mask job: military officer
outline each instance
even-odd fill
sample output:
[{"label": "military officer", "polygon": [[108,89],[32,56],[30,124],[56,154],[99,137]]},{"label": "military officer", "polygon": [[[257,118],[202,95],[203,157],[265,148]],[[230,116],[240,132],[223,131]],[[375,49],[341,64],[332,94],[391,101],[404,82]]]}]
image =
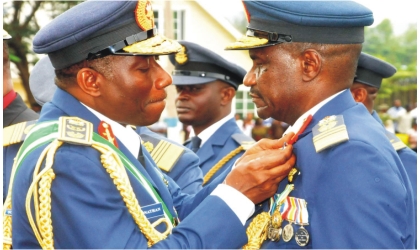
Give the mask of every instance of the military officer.
[{"label": "military officer", "polygon": [[[146,149],[151,155],[158,166],[162,170],[177,183],[184,193],[193,194],[202,189],[203,175],[199,165],[199,159],[197,155],[189,149],[152,131],[145,126],[134,127],[134,128],[141,137]],[[54,69],[48,57],[44,57],[38,61],[32,70],[29,81],[31,91],[37,103],[43,106],[46,102],[50,102],[57,87],[54,83],[55,74]]]},{"label": "military officer", "polygon": [[27,128],[29,127],[38,119],[39,115],[31,109],[27,107],[20,95],[14,91],[10,68],[9,51],[7,41],[11,39],[11,37],[7,31],[3,30],[3,203],[5,200],[9,184],[9,179],[14,159],[20,147],[22,142],[26,135]]},{"label": "military officer", "polygon": [[244,85],[250,87],[250,94],[257,108],[258,114],[263,119],[270,117],[292,125],[284,133],[296,132],[299,136],[293,146],[297,159],[294,172],[280,183],[277,194],[261,206],[261,212],[251,220],[248,230],[249,241],[247,247],[281,248],[414,248],[415,226],[413,192],[401,161],[379,124],[364,107],[355,102],[350,91],[364,39],[364,27],[373,24],[373,14],[369,9],[353,1],[244,1],[248,23],[246,36],[230,45],[226,49],[247,49],[254,64],[244,79]]},{"label": "military officer", "polygon": [[[375,100],[381,86],[383,79],[391,77],[397,72],[396,68],[392,65],[371,55],[362,52],[359,58],[356,73],[353,84],[350,89],[356,102],[362,103],[374,117],[376,121],[383,125],[378,113],[373,109]],[[411,184],[413,192],[415,208],[417,208],[417,154],[409,148],[397,137],[393,133],[389,132],[382,126],[383,131],[387,136],[396,151],[404,166]]]},{"label": "military officer", "polygon": [[241,84],[246,72],[243,68],[226,60],[221,56],[202,46],[188,41],[179,41],[182,47],[181,51],[175,55],[170,55],[170,60],[175,67],[173,74],[173,83],[177,89],[176,106],[178,118],[184,125],[191,125],[194,135],[191,139],[186,141],[184,145],[192,149],[200,157],[200,166],[203,172],[205,185],[229,168],[243,153],[246,147],[254,143],[252,138],[244,134],[237,124],[231,111],[232,101],[235,96],[237,88]]},{"label": "military officer", "polygon": [[[173,248],[237,248],[246,241],[245,221],[253,213],[254,205],[274,194],[278,184],[288,173],[295,161],[291,144],[283,147],[285,140],[258,142],[237,161],[235,167],[221,185],[210,185],[195,195],[183,194],[174,181],[159,170],[131,126],[146,126],[156,122],[164,108],[166,94],[164,88],[171,84],[171,78],[156,61],[156,56],[178,52],[181,45],[158,34],[155,28],[152,6],[149,1],[111,1],[106,3],[95,1],[85,1],[61,14],[36,34],[33,41],[33,50],[39,54],[47,53],[55,70],[57,88],[51,101],[44,105],[38,122],[30,131],[19,152],[13,168],[11,180],[12,184],[5,202],[3,218],[4,248],[30,248],[144,248],[148,247]],[[141,151],[144,161],[144,165],[137,159]]]}]

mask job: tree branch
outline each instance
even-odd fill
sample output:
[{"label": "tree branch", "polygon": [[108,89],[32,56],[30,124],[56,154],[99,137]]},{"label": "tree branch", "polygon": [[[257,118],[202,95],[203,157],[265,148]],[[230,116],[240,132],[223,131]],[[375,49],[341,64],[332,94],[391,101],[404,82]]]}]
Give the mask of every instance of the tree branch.
[{"label": "tree branch", "polygon": [[40,7],[43,2],[44,1],[35,1],[35,5],[33,7],[32,5],[32,10],[30,14],[27,17],[25,21],[22,25],[23,28],[26,29],[29,23],[32,19],[34,16],[36,12]]}]

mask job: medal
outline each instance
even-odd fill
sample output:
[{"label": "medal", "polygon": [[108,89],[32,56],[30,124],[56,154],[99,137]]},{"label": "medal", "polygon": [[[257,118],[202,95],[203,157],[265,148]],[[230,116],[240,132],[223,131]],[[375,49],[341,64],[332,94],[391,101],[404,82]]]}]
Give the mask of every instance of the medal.
[{"label": "medal", "polygon": [[281,236],[282,230],[281,228],[275,228],[270,225],[268,229],[268,238],[272,241],[277,241],[275,242],[279,241]]},{"label": "medal", "polygon": [[268,228],[268,238],[272,241],[279,241],[281,234],[282,230],[281,228],[282,218],[280,212],[276,209],[273,213],[271,217],[271,222]]},{"label": "medal", "polygon": [[282,237],[285,242],[286,242],[290,241],[293,236],[293,227],[291,222],[288,222],[290,223],[286,225],[283,229]]},{"label": "medal", "polygon": [[273,213],[271,220],[271,225],[275,228],[279,228],[281,227],[282,219],[280,212],[277,210],[276,209]]},{"label": "medal", "polygon": [[309,241],[309,237],[310,237],[308,232],[302,225],[297,231],[295,235],[295,239],[297,244],[302,247],[307,245]]},{"label": "medal", "polygon": [[309,232],[302,226],[305,225],[309,225],[308,218],[309,217],[307,209],[307,204],[305,200],[303,199],[293,198],[297,207],[297,213],[298,215],[296,219],[296,223],[300,225],[300,227],[297,231],[295,235],[295,239],[297,244],[300,246],[305,246],[308,244],[309,240]]}]

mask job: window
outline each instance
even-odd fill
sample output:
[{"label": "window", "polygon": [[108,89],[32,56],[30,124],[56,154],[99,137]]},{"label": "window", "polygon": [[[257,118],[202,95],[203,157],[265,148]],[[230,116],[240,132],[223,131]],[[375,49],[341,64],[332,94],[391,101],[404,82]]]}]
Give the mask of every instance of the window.
[{"label": "window", "polygon": [[[173,21],[173,33],[174,31],[173,39],[176,40],[183,40],[185,36],[184,34],[185,26],[184,28],[185,20],[185,11],[183,10],[174,10],[172,18],[173,18],[172,23]],[[158,30],[159,34],[165,34],[165,28],[164,21],[165,23],[165,18],[163,14],[163,10],[154,10],[154,17],[155,25]]]},{"label": "window", "polygon": [[251,99],[249,95],[249,90],[238,90],[236,93],[235,109],[235,113],[237,113],[241,115],[241,117],[247,117],[245,116],[249,113],[254,113],[255,115],[255,106]]},{"label": "window", "polygon": [[184,38],[184,20],[185,12],[184,10],[180,10],[178,11],[173,11],[173,21],[174,27],[173,25],[174,35],[174,39],[177,40],[183,40]]}]

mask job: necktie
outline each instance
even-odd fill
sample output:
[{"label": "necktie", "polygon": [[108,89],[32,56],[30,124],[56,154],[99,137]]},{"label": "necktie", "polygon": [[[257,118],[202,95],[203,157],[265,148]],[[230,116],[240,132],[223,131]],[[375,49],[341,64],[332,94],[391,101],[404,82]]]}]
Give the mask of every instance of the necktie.
[{"label": "necktie", "polygon": [[143,154],[142,146],[140,144],[140,147],[137,159],[139,159],[137,160],[141,163],[143,167],[147,167],[145,165],[145,158]]},{"label": "necktie", "polygon": [[200,147],[201,141],[201,139],[197,136],[193,137],[192,136],[191,143],[191,149],[193,152],[197,152]]}]

